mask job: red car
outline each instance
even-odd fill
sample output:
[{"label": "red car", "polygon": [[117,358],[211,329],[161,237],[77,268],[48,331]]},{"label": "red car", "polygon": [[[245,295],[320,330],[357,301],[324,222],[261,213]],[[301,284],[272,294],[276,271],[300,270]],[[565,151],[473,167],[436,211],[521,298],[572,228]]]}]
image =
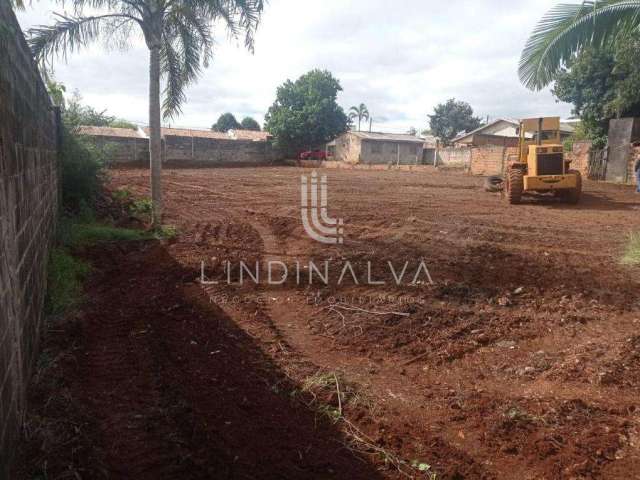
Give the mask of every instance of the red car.
[{"label": "red car", "polygon": [[313,150],[311,151],[306,151],[301,153],[299,157],[300,159],[305,160],[325,160],[327,159],[327,155],[325,151],[321,150]]}]

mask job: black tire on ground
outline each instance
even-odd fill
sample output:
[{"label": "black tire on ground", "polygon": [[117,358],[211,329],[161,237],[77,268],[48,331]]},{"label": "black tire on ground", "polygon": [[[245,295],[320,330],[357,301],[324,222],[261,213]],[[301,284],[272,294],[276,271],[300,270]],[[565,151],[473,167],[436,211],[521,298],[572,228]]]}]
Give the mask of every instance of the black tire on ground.
[{"label": "black tire on ground", "polygon": [[524,183],[523,172],[519,169],[513,168],[508,171],[507,201],[513,205],[521,203],[521,199],[524,189]]},{"label": "black tire on ground", "polygon": [[567,202],[571,204],[575,204],[579,203],[581,197],[582,191],[582,180],[581,173],[576,170],[569,170],[567,174],[572,174],[577,176],[576,187],[575,189],[568,190],[565,197]]},{"label": "black tire on ground", "polygon": [[484,190],[488,192],[501,192],[504,188],[504,179],[500,176],[490,176],[485,179],[484,184]]}]

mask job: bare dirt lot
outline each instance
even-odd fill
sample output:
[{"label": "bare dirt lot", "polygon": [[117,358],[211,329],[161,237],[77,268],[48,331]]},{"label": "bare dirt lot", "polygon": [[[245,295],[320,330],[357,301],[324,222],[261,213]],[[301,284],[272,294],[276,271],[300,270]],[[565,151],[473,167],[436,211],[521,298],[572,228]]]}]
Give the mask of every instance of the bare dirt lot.
[{"label": "bare dirt lot", "polygon": [[[482,192],[482,180],[456,173],[328,170],[330,215],[345,219],[345,244],[328,246],[309,239],[300,220],[300,175],[311,171],[293,168],[256,169],[165,170],[166,223],[175,225],[181,234],[171,242],[120,246],[93,253],[98,270],[89,287],[90,298],[80,317],[75,339],[78,349],[68,390],[84,405],[88,451],[81,453],[113,478],[319,478],[543,479],[640,478],[640,270],[618,263],[629,231],[640,229],[640,203],[631,188],[588,182],[582,203],[573,207],[544,198],[509,207],[500,195]],[[227,285],[222,267],[225,262],[283,261],[292,272],[302,264],[301,283],[292,276],[280,286],[261,284]],[[148,196],[149,175],[143,170],[111,171],[110,189],[129,189],[136,197]],[[423,259],[434,282],[396,285],[388,261],[400,270],[406,261],[411,278]],[[308,283],[308,261],[332,263],[330,284]],[[349,272],[340,286],[336,281],[345,262],[353,264],[357,285]],[[207,277],[220,283],[204,287],[196,282],[203,260]],[[386,284],[365,285],[370,263],[372,279]]]}]

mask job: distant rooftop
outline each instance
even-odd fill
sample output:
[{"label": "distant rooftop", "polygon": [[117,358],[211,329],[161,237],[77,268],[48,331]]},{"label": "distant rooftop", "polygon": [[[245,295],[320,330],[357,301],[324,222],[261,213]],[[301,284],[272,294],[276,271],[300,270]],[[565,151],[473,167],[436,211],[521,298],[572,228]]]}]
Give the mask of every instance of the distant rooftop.
[{"label": "distant rooftop", "polygon": [[[270,136],[268,132],[261,131],[241,130],[230,130],[227,132],[218,132],[210,130],[173,128],[162,128],[162,136],[172,136],[217,139],[224,140],[239,140],[262,141],[266,141]],[[149,134],[149,130],[147,126],[144,130],[147,135]]]},{"label": "distant rooftop", "polygon": [[[161,133],[163,137],[168,136],[203,138],[226,140],[266,141],[270,136],[268,132],[244,130],[231,130],[227,132],[215,132],[211,130],[171,128],[162,128]],[[134,129],[90,126],[79,126],[78,134],[85,135],[118,138],[148,138],[149,134],[149,128],[133,130]]]},{"label": "distant rooftop", "polygon": [[378,132],[371,132],[351,131],[350,133],[362,139],[367,140],[378,141],[399,142],[403,142],[418,143],[422,144],[425,142],[424,138],[417,137],[413,135],[407,134],[386,133]]},{"label": "distant rooftop", "polygon": [[105,127],[89,126],[80,126],[78,129],[78,134],[83,135],[98,136],[126,138],[146,138],[143,132],[137,129]]}]

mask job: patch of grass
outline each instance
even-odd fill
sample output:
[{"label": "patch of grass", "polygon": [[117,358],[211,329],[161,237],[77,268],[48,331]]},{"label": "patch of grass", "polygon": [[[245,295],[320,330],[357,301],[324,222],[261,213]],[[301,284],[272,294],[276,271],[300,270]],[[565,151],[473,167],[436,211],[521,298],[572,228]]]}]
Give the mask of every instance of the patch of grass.
[{"label": "patch of grass", "polygon": [[624,255],[622,259],[622,263],[628,265],[640,265],[640,233],[634,233],[630,234],[626,250]]},{"label": "patch of grass", "polygon": [[72,256],[63,249],[59,248],[53,248],[50,254],[48,269],[48,286],[45,304],[45,307],[48,314],[61,314],[79,304],[82,298],[82,284],[83,280],[90,270],[90,266],[86,263]]},{"label": "patch of grass", "polygon": [[95,223],[72,223],[68,228],[67,238],[64,238],[64,243],[70,247],[84,247],[119,241],[136,241],[152,239],[153,235],[145,231],[115,227],[107,225]]}]

